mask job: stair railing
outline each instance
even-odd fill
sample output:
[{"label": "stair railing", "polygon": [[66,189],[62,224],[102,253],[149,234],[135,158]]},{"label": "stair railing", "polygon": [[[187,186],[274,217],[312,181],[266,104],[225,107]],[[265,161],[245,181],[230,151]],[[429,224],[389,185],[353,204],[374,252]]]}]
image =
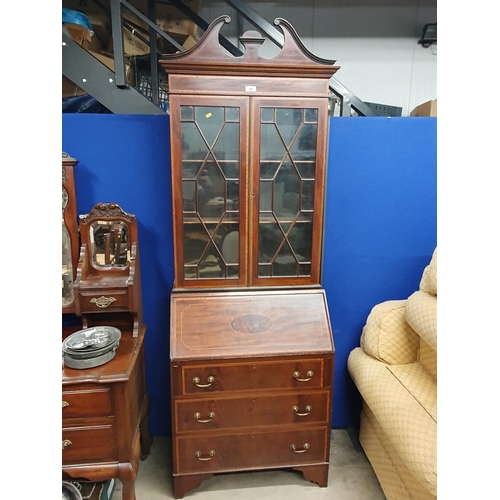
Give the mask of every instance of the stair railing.
[{"label": "stair railing", "polygon": [[[209,24],[188,7],[180,0],[171,0],[167,2],[159,0],[147,0],[147,17],[126,0],[110,0],[110,10],[98,0],[91,0],[111,17],[113,46],[114,68],[114,74],[113,81],[117,88],[124,89],[128,87],[126,72],[125,56],[122,30],[126,29],[131,32],[139,39],[150,47],[151,101],[158,108],[160,92],[158,59],[161,55],[158,50],[156,42],[158,35],[180,52],[185,52],[184,48],[166,32],[159,28],[156,23],[156,3],[173,5],[204,31],[208,28]],[[332,107],[338,104],[339,116],[378,116],[373,110],[332,76],[329,87]],[[237,13],[246,19],[261,33],[279,47],[283,48],[284,40],[282,32],[266,20],[243,0],[225,0]],[[149,41],[140,35],[123,16],[123,9],[127,9],[137,18],[148,26]],[[232,54],[237,57],[242,55],[241,50],[220,34],[219,39],[222,46]],[[72,57],[80,57],[81,53],[86,51],[80,47],[72,48]],[[71,46],[69,36],[63,27],[63,46],[67,41]],[[63,61],[70,61],[67,56]],[[76,71],[75,63],[72,69]],[[87,60],[87,67],[91,63]]]}]

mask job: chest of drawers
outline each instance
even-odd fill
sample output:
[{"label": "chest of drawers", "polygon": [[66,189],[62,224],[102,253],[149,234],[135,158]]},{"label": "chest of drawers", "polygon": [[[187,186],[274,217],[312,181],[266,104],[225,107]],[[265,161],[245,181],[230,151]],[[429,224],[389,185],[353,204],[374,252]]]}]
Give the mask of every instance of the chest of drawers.
[{"label": "chest of drawers", "polygon": [[123,483],[123,500],[135,500],[135,481],[140,460],[149,454],[151,440],[148,430],[149,397],[146,391],[144,365],[144,342],[145,327],[142,327],[138,336],[134,338],[131,331],[124,331],[114,358],[106,364],[92,369],[78,370],[65,367],[62,374],[62,473],[72,478],[82,478],[95,481],[113,478],[117,478]]},{"label": "chest of drawers", "polygon": [[173,293],[171,300],[171,376],[174,497],[180,498],[215,473],[283,468],[291,468],[302,471],[305,478],[327,487],[330,443],[331,401],[333,381],[334,349],[324,291],[320,288],[301,291],[272,291]]}]

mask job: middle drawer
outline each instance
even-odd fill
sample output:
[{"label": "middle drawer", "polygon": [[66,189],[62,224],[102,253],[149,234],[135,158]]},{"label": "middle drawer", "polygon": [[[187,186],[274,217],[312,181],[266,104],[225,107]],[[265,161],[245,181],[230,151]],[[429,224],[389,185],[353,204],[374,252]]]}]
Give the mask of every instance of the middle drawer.
[{"label": "middle drawer", "polygon": [[293,394],[279,395],[256,395],[241,397],[213,397],[201,399],[178,399],[174,401],[175,423],[177,433],[182,432],[249,427],[306,423],[325,424],[329,423],[330,394],[328,390],[314,392],[298,392]]}]

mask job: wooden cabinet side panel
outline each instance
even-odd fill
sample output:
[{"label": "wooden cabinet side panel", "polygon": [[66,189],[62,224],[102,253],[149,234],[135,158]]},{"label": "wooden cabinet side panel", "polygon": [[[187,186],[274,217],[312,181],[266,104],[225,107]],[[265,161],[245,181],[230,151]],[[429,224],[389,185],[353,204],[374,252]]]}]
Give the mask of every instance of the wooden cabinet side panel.
[{"label": "wooden cabinet side panel", "polygon": [[117,438],[120,462],[127,462],[132,460],[133,450],[133,446],[136,440],[136,435],[139,431],[142,405],[146,394],[144,370],[144,344],[142,344],[141,350],[131,371],[129,380],[127,382],[114,384],[113,391],[113,395],[116,412],[116,418]]}]

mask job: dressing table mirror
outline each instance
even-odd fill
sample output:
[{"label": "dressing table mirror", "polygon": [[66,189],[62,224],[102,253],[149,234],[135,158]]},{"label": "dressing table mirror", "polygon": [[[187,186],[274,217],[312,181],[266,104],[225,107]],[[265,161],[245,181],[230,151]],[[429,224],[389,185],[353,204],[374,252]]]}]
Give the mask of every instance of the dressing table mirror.
[{"label": "dressing table mirror", "polygon": [[136,338],[142,321],[142,305],[140,279],[137,223],[134,215],[124,212],[117,203],[97,203],[89,213],[80,216],[81,250],[75,284],[76,302],[76,313],[82,317],[84,327],[93,326],[97,324],[114,324],[129,321],[133,324],[132,334]]}]

